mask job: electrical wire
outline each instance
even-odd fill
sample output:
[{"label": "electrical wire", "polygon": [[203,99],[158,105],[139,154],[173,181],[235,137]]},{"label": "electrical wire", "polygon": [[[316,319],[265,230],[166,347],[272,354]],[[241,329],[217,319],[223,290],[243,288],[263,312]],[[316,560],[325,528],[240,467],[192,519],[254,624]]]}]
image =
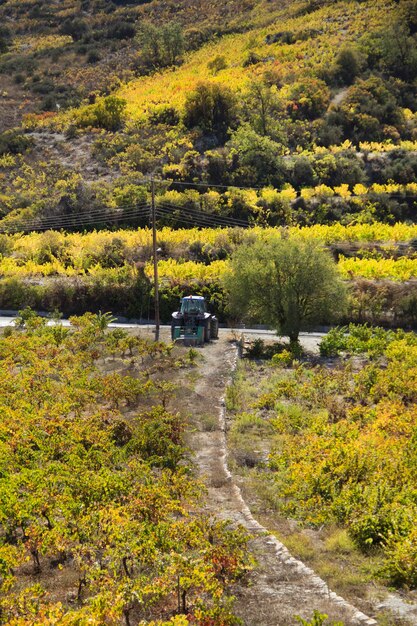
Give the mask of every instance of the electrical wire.
[{"label": "electrical wire", "polygon": [[26,227],[11,226],[0,230],[1,233],[8,234],[13,234],[22,232],[27,233],[40,231],[55,230],[55,231],[63,229],[68,230],[100,224],[110,224],[119,223],[125,220],[131,220],[143,217],[139,214],[126,215],[125,218],[117,217],[110,217],[97,221],[96,219],[70,222],[64,224],[60,223],[56,225],[39,225]]},{"label": "electrical wire", "polygon": [[[94,218],[99,219],[108,215],[115,215],[114,211],[115,211],[114,207],[103,207],[84,213],[73,214],[69,215],[45,217],[35,217],[27,221],[26,224],[37,224],[42,223],[46,225],[50,223],[58,223],[85,218]],[[133,210],[150,210],[149,206],[146,202],[142,204],[134,205],[130,205],[126,207],[118,208],[120,215]]]},{"label": "electrical wire", "polygon": [[[165,208],[161,208],[158,212],[158,214],[162,213],[163,215],[168,216],[175,220],[180,222],[185,221],[196,226],[196,225],[212,227],[217,227],[221,226],[226,227],[242,227],[241,223],[238,225],[232,222],[227,221],[213,220],[209,218],[202,216],[198,216],[185,213],[177,214],[173,213],[173,211]],[[247,224],[244,226],[248,226]]]},{"label": "electrical wire", "polygon": [[241,227],[249,227],[249,223],[243,224],[237,224],[231,221],[224,221],[214,220],[208,217],[202,216],[191,215],[184,213],[177,215],[175,215],[171,209],[159,207],[158,211],[158,215],[162,215],[166,217],[170,217],[178,222],[182,222],[196,227],[222,227],[226,228]]},{"label": "electrical wire", "polygon": [[71,221],[86,217],[90,218],[93,217],[99,219],[108,215],[116,215],[115,210],[119,211],[120,215],[132,210],[139,210],[146,209],[150,210],[147,203],[142,203],[144,204],[131,205],[124,207],[117,207],[117,210],[113,207],[102,207],[88,212],[82,213],[59,216],[44,217],[34,218],[27,223],[38,223],[42,222],[44,224],[60,222]]},{"label": "electrical wire", "polygon": [[40,217],[29,220],[24,224],[25,228],[44,226],[57,227],[57,226],[84,220],[93,218],[95,220],[106,219],[109,217],[123,218],[125,215],[129,215],[132,211],[136,212],[140,211],[141,212],[150,210],[145,206],[141,208],[140,207],[127,211],[123,211],[123,213],[115,214],[109,213],[109,208],[92,211],[88,213],[64,216],[55,216],[48,218],[44,218]]},{"label": "electrical wire", "polygon": [[[184,217],[180,217],[182,218],[178,219],[178,223],[179,223],[185,227],[189,226],[191,228],[215,228],[213,227],[220,228],[229,228],[225,225],[220,224],[214,225],[209,223],[203,222],[198,223],[200,224],[196,224],[196,221],[193,219]],[[173,217],[168,213],[165,215]]]},{"label": "electrical wire", "polygon": [[[21,225],[0,226],[0,233],[12,233],[51,230],[68,229],[99,224],[110,224],[138,219],[149,216],[151,220],[151,207],[149,201],[144,200],[134,205],[126,205],[122,207],[105,207],[94,209],[88,213],[73,215],[32,218]],[[206,213],[195,208],[185,207],[179,207],[163,200],[164,196],[157,197],[156,214],[165,217],[170,217],[178,222],[205,227],[240,227],[247,228],[251,226],[247,221],[236,218]],[[370,192],[364,195],[352,195],[347,199],[363,199],[367,196],[381,196],[395,199],[410,200],[417,198],[417,194],[391,194],[387,192]],[[180,183],[176,181],[168,181],[156,180],[160,182],[191,185],[194,183]],[[340,198],[336,197],[321,198],[321,201],[333,201]],[[235,187],[241,189],[261,189],[253,187]],[[201,183],[195,185],[211,187],[211,185]],[[119,213],[115,214],[116,209]]]},{"label": "electrical wire", "polygon": [[225,225],[232,225],[246,227],[249,225],[247,221],[242,220],[238,218],[224,216],[208,213],[187,207],[177,207],[171,204],[165,203],[158,203],[157,207],[159,207],[174,211],[179,211],[185,213],[189,216],[195,216],[196,219],[201,218],[207,221],[210,221],[214,223],[222,223]]},{"label": "electrical wire", "polygon": [[102,214],[98,216],[91,216],[87,214],[83,215],[75,216],[53,221],[51,220],[45,223],[41,220],[27,223],[23,226],[15,226],[11,225],[8,227],[0,228],[0,232],[5,233],[24,232],[28,232],[40,230],[58,230],[61,228],[69,228],[79,226],[118,222],[128,220],[145,217],[149,217],[149,210],[146,206],[146,208],[139,210],[124,211],[123,214],[116,215]]}]

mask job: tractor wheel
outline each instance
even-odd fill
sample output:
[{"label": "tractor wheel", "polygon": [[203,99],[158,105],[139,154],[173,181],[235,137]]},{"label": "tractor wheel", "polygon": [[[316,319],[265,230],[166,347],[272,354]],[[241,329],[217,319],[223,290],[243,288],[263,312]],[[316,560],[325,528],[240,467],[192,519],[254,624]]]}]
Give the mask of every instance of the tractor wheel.
[{"label": "tractor wheel", "polygon": [[210,325],[209,321],[205,323],[204,330],[204,340],[205,342],[209,342],[211,337],[210,329]]},{"label": "tractor wheel", "polygon": [[210,327],[211,338],[214,339],[218,339],[219,329],[219,323],[217,318],[215,317],[211,318]]}]

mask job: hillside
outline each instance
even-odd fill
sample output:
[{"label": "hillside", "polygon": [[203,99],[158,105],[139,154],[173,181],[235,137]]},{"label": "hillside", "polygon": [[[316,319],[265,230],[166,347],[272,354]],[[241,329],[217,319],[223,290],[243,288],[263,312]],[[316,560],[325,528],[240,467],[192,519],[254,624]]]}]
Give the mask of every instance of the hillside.
[{"label": "hillside", "polygon": [[[0,624],[7,626],[280,626],[376,626],[417,626],[417,508],[416,504],[417,290],[417,2],[411,0],[0,0],[0,312],[18,311],[11,325],[0,332]],[[197,348],[191,336],[182,345],[168,324],[181,296],[201,295],[224,327],[218,339]],[[114,315],[131,320],[127,328],[110,327]],[[271,331],[252,328],[267,323],[282,336],[278,344]],[[322,332],[336,321],[343,325]]]},{"label": "hillside", "polygon": [[[174,187],[162,186],[156,190],[166,209],[189,209],[272,225],[367,221],[377,218],[387,222],[414,218],[417,177],[416,52],[417,11],[412,1],[337,1],[315,0],[294,2],[252,1],[209,2],[113,2],[109,0],[51,2],[7,0],[0,5],[1,31],[0,76],[2,84],[0,158],[2,228],[6,229],[35,223],[45,216],[59,218],[67,215],[100,214],[103,221],[119,209],[135,207],[146,201],[148,190],[142,181],[149,176],[175,181]],[[286,198],[266,191],[236,193],[225,188],[238,186],[279,189]],[[197,181],[208,186],[191,188]],[[127,223],[137,224],[130,214]],[[208,191],[214,185],[226,187]]]},{"label": "hillside", "polygon": [[229,1],[226,8],[219,0],[212,1],[209,6],[201,1],[193,3],[157,2],[114,2],[110,0],[19,1],[12,0],[1,3],[0,12],[3,26],[1,30],[2,48],[1,66],[3,95],[2,108],[2,130],[20,121],[23,114],[29,111],[54,111],[57,104],[66,107],[79,104],[91,91],[103,92],[113,89],[120,80],[127,80],[135,76],[140,48],[134,40],[135,35],[141,24],[145,21],[160,25],[174,19],[184,26],[186,36],[191,39],[190,25],[201,31],[202,38],[243,28],[244,19],[252,7],[243,2]]}]

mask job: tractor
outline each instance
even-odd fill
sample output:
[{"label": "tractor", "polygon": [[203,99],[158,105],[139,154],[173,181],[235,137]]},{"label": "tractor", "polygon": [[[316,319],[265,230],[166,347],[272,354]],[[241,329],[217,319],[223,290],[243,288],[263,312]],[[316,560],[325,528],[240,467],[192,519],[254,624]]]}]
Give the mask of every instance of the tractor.
[{"label": "tractor", "polygon": [[207,311],[206,303],[204,297],[200,296],[189,296],[181,298],[180,309],[172,314],[171,329],[172,340],[183,339],[185,343],[197,345],[201,345],[205,342],[218,338],[219,323],[217,317]]}]

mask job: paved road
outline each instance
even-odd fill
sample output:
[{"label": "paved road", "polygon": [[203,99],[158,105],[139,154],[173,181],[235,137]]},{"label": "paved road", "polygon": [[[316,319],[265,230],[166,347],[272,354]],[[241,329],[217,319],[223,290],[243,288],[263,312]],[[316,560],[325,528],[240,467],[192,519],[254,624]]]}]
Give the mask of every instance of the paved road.
[{"label": "paved road", "polygon": [[[247,335],[252,339],[260,338],[266,340],[278,339],[276,332],[270,330],[251,328],[219,328],[220,335],[235,333]],[[318,345],[321,339],[326,333],[300,333],[300,340],[304,348],[308,350],[314,351],[318,349]],[[115,322],[110,324],[110,328],[140,329],[150,335],[153,335],[155,327],[151,324],[143,324]],[[0,327],[13,326],[16,316],[0,316]],[[161,332],[166,331],[170,329],[170,325],[161,325]],[[64,318],[61,322],[64,326],[70,326],[70,322]],[[49,321],[48,324],[53,324],[53,321]]]},{"label": "paved road", "polygon": [[[235,332],[269,338],[277,337],[276,332],[272,330],[253,328],[230,328],[220,327],[220,333],[228,333]],[[129,328],[135,328],[146,329],[151,331],[154,330],[154,325],[150,324],[139,324],[131,322],[116,322],[110,324],[110,327]],[[3,327],[13,325],[16,318],[16,316],[4,316],[0,315],[0,327]],[[306,337],[315,337],[319,338],[325,335],[325,333],[313,332],[315,333],[301,333],[301,336]],[[66,318],[59,321],[65,326],[69,326],[70,324]],[[169,329],[171,325],[161,325],[161,329]],[[50,321],[49,324],[53,324],[55,322]]]}]

